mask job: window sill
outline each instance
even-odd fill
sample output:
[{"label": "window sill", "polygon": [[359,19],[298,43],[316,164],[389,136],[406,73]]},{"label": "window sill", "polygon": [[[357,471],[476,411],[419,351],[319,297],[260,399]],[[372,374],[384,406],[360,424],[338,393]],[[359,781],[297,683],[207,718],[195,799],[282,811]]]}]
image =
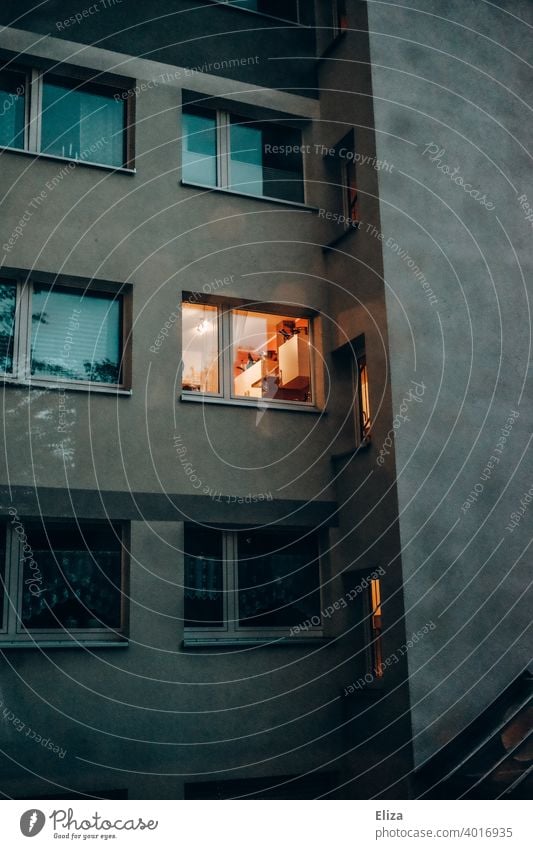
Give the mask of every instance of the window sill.
[{"label": "window sill", "polygon": [[332,640],[321,635],[311,637],[291,637],[287,636],[281,637],[225,637],[215,638],[211,637],[207,638],[185,637],[183,640],[183,647],[192,649],[215,648],[242,648],[248,646],[261,646],[270,648],[275,647],[290,647],[317,646],[327,644]]},{"label": "window sill", "polygon": [[250,200],[272,203],[301,210],[300,211],[318,213],[319,207],[314,207],[304,203],[276,198],[262,195],[255,195],[238,191],[224,187],[203,185],[203,184],[187,181],[183,179],[179,181],[181,186],[202,189],[208,191],[220,193],[243,198]]},{"label": "window sill", "polygon": [[42,379],[18,379],[11,376],[0,376],[0,382],[7,386],[55,390],[86,392],[128,397],[132,396],[132,390],[120,387],[110,385],[93,383],[77,383],[65,381],[49,381]]},{"label": "window sill", "polygon": [[124,166],[116,166],[84,160],[66,157],[24,149],[5,146],[0,146],[0,154],[6,152],[30,156],[34,158],[67,163],[70,164],[80,165],[107,171],[127,174],[131,175],[136,174],[136,169]]},{"label": "window sill", "polygon": [[200,393],[182,393],[179,399],[182,402],[188,402],[239,407],[255,408],[258,413],[264,413],[268,411],[278,410],[286,412],[311,413],[317,415],[326,415],[326,411],[311,405],[300,405],[295,402],[294,405],[282,402],[276,403],[269,403],[259,399],[255,400],[241,399],[229,399],[220,397],[204,395]]},{"label": "window sill", "polygon": [[0,639],[0,652],[6,649],[46,649],[51,648],[66,649],[107,648],[129,648],[129,640],[85,640],[81,638],[77,640],[72,639],[68,640],[42,640],[38,638],[32,640],[26,639],[8,641]]}]

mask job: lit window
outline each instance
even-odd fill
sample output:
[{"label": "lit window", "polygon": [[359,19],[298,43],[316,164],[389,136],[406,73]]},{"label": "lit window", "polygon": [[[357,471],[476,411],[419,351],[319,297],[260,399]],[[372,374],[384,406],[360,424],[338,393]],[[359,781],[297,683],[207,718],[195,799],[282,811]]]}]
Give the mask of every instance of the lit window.
[{"label": "lit window", "polygon": [[[0,360],[4,374],[16,380],[47,383],[68,382],[82,385],[97,384],[126,388],[129,357],[125,357],[129,347],[125,347],[123,328],[125,295],[106,291],[68,288],[58,285],[8,281],[0,283]],[[13,343],[18,335],[18,347]]]},{"label": "lit window", "polygon": [[366,361],[366,357],[360,356],[357,362],[358,386],[357,386],[359,402],[358,406],[359,420],[359,431],[360,441],[363,442],[370,437],[371,427],[369,393],[368,376]]},{"label": "lit window", "polygon": [[183,305],[182,333],[183,363],[182,388],[184,392],[217,395],[226,399],[239,399],[306,404],[312,403],[311,320],[301,316],[287,316],[282,313],[264,312],[240,308],[232,309],[230,305],[217,306],[191,303],[195,295],[191,295]]},{"label": "lit window", "polygon": [[20,149],[118,168],[132,166],[133,107],[134,95],[111,86],[58,77],[32,69],[0,72],[0,146]]},{"label": "lit window", "polygon": [[215,306],[184,303],[182,313],[183,326],[182,330],[183,348],[183,371],[182,386],[184,390],[206,393],[219,393],[218,362],[219,355],[218,342],[218,310]]},{"label": "lit window", "polygon": [[[124,609],[125,561],[121,526],[90,522],[21,519],[14,515],[3,529],[3,539],[8,538],[8,545],[3,544],[3,560],[1,569],[0,606],[2,613],[2,640],[25,641],[32,636],[34,640],[67,640],[75,635],[79,640],[118,638],[124,635],[125,623]],[[5,549],[9,552],[6,563]]]},{"label": "lit window", "polygon": [[382,678],[384,673],[382,651],[382,618],[381,595],[381,583],[379,579],[373,579],[370,581],[369,594],[369,603],[370,607],[369,622],[369,637],[370,661],[371,673],[374,678]]},{"label": "lit window", "polygon": [[311,401],[311,377],[309,331],[308,319],[283,317],[278,315],[252,312],[244,310],[232,310],[233,364],[234,369],[233,390],[235,397],[249,397],[306,402]]},{"label": "lit window", "polygon": [[224,112],[188,106],[183,111],[182,177],[184,182],[235,191],[240,193],[298,203],[304,203],[304,188],[301,131],[288,126],[272,123],[253,121]]},{"label": "lit window", "polygon": [[278,635],[287,633],[293,628],[311,624],[306,633],[316,633],[320,623],[320,586],[318,541],[316,533],[307,531],[242,529],[234,532],[224,532],[187,524],[185,532],[185,627],[191,632],[197,631],[204,638],[210,631],[215,636],[252,636],[256,633]]}]

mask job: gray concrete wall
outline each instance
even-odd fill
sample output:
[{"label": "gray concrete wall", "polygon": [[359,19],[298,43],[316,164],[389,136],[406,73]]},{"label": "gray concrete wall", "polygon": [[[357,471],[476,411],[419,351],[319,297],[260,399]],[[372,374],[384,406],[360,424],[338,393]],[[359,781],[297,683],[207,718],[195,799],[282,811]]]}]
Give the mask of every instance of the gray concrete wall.
[{"label": "gray concrete wall", "polygon": [[[531,654],[530,623],[530,506],[515,528],[506,526],[532,484],[528,452],[531,436],[530,309],[528,297],[531,281],[531,225],[519,200],[524,194],[532,204],[533,186],[527,147],[532,127],[529,108],[531,3],[521,0],[492,3],[403,0],[399,3],[368,2],[377,156],[395,165],[392,173],[379,172],[379,194],[394,414],[398,412],[414,378],[426,386],[421,403],[409,403],[409,419],[395,433],[396,465],[408,634],[431,618],[438,626],[409,653],[415,753],[419,764],[463,728],[523,670]],[[512,411],[520,413],[511,428],[505,429]],[[370,241],[379,237],[364,231],[360,235]],[[462,177],[469,193],[454,178]]]}]

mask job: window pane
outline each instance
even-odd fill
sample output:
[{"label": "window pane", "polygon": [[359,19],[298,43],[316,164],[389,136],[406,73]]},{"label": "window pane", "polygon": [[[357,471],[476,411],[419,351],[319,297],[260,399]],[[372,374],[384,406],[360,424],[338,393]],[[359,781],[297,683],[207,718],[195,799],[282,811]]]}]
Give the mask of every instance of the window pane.
[{"label": "window pane", "polygon": [[219,392],[218,345],[218,308],[211,306],[184,303],[182,313],[182,334],[183,366],[182,389],[190,391],[196,391],[206,393],[215,393]]},{"label": "window pane", "polygon": [[292,627],[304,623],[309,619],[320,615],[320,589],[317,538],[303,531],[297,532],[263,531],[239,531],[238,536],[238,587],[239,627]]},{"label": "window pane", "polygon": [[91,87],[76,87],[75,83],[44,80],[43,88],[41,151],[46,153],[120,167],[125,164],[125,103],[123,99],[115,100],[112,92],[108,93]]},{"label": "window pane", "polygon": [[23,73],[7,71],[0,71],[0,145],[24,149],[25,105],[25,97],[26,79]]},{"label": "window pane", "polygon": [[22,623],[27,629],[58,628],[74,629],[121,628],[121,546],[119,529],[104,525],[81,523],[79,528],[73,523],[59,523],[47,522],[44,528],[41,523],[29,523],[26,528],[27,536],[31,551],[23,560]]},{"label": "window pane", "polygon": [[259,196],[265,196],[297,202],[304,202],[302,157],[301,150],[301,133],[293,128],[244,122],[242,118],[232,116],[231,120],[230,137],[230,187],[236,191]]},{"label": "window pane", "polygon": [[215,530],[186,526],[185,531],[185,585],[184,589],[185,627],[193,628],[218,627],[222,626],[224,621],[222,544],[222,533]]},{"label": "window pane", "polygon": [[233,365],[234,396],[304,402],[311,402],[309,320],[241,310],[233,310],[232,315]]},{"label": "window pane", "polygon": [[13,283],[0,283],[0,371],[10,373],[13,369],[14,326],[15,321],[16,299],[16,285]]},{"label": "window pane", "polygon": [[4,612],[5,590],[6,568],[6,527],[4,524],[0,524],[0,629],[2,629],[4,625]]},{"label": "window pane", "polygon": [[217,172],[216,113],[206,110],[188,108],[183,114],[182,172],[182,179],[208,186],[217,186]]},{"label": "window pane", "polygon": [[297,8],[297,0],[229,0],[230,4],[247,9],[294,21],[298,21]]},{"label": "window pane", "polygon": [[31,373],[38,376],[116,384],[120,383],[121,333],[121,302],[112,295],[103,293],[77,293],[35,286],[32,297],[32,322]]}]

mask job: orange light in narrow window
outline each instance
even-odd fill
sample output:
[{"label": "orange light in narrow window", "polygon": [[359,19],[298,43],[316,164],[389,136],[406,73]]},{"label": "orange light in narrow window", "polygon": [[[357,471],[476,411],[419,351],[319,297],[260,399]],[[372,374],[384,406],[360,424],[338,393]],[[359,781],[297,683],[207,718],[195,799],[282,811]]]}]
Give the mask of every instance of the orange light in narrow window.
[{"label": "orange light in narrow window", "polygon": [[368,375],[366,363],[360,365],[359,371],[360,381],[359,380],[361,421],[362,429],[362,438],[368,436],[371,424],[370,417],[369,388],[368,381]]},{"label": "orange light in narrow window", "polygon": [[381,639],[382,623],[381,598],[381,587],[379,579],[372,579],[370,583],[370,591],[371,615],[370,620],[371,624],[373,673],[376,678],[380,678],[383,676],[382,643]]}]

